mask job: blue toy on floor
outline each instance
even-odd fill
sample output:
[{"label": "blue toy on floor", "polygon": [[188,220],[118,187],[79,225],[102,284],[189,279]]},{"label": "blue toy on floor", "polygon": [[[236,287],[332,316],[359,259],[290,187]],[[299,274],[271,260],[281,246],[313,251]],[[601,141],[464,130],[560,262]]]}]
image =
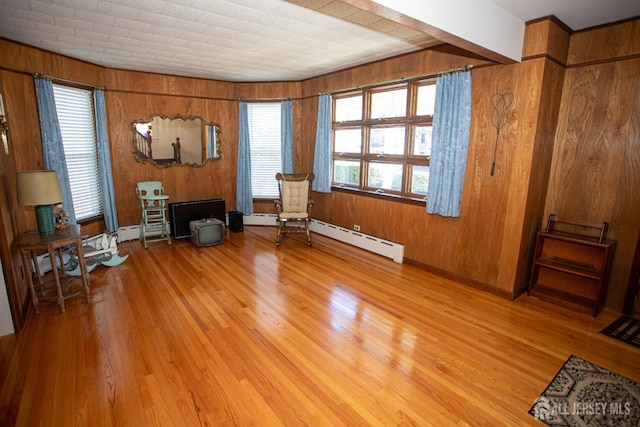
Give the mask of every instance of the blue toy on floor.
[{"label": "blue toy on floor", "polygon": [[[92,271],[96,266],[103,265],[111,267],[116,266],[124,262],[128,257],[128,255],[122,256],[118,255],[117,240],[117,235],[104,233],[103,234],[88,238],[83,241],[83,248],[84,256],[88,272]],[[80,266],[76,255],[74,254],[66,267],[68,275],[75,276],[80,276]]]}]

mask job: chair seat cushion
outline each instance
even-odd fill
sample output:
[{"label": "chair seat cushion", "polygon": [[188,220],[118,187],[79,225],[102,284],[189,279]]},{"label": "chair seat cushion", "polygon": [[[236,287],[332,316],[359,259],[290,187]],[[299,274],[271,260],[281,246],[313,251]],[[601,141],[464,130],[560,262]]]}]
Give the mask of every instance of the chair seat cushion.
[{"label": "chair seat cushion", "polygon": [[302,181],[284,181],[282,185],[282,203],[284,212],[297,215],[301,212],[306,212],[308,199],[309,181],[306,180]]},{"label": "chair seat cushion", "polygon": [[290,219],[299,218],[304,219],[308,218],[308,213],[306,212],[284,212],[280,214],[279,213],[279,218],[286,219]]}]

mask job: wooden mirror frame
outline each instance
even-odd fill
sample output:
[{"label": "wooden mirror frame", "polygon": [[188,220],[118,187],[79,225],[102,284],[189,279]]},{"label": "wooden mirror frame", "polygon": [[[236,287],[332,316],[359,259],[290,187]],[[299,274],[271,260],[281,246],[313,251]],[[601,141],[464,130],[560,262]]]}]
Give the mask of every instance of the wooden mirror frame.
[{"label": "wooden mirror frame", "polygon": [[[203,167],[208,161],[221,159],[220,125],[212,122],[207,122],[199,116],[190,116],[184,117],[178,114],[168,115],[156,113],[147,118],[132,120],[130,127],[132,133],[133,155],[136,161],[147,164],[152,164],[157,167],[164,168],[175,166]],[[139,125],[148,125],[158,120],[163,121],[168,120],[174,128],[175,122],[180,121],[185,122],[200,121],[199,144],[194,145],[188,141],[194,139],[187,137],[187,150],[183,150],[185,142],[183,132],[190,132],[193,137],[193,126],[188,126],[169,135],[162,135],[162,130],[155,128],[158,133],[158,138],[154,138],[153,126],[151,126],[150,138],[138,131]],[[173,155],[157,158],[153,155],[153,150],[158,150],[153,144],[157,142],[167,146],[162,148],[163,153],[173,150]],[[181,162],[182,152],[192,157],[196,150],[200,153],[199,162],[189,161],[189,157],[185,162]],[[210,155],[211,147],[210,140],[211,136],[215,139],[213,143],[214,155]]]}]

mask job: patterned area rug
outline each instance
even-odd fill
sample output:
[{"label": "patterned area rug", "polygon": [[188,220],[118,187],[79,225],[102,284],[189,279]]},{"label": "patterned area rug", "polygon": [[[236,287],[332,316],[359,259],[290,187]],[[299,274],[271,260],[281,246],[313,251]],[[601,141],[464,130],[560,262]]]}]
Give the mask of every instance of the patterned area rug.
[{"label": "patterned area rug", "polygon": [[638,347],[640,347],[640,320],[627,316],[621,316],[615,321],[600,332],[606,335]]},{"label": "patterned area rug", "polygon": [[580,358],[572,355],[566,362],[541,396],[537,398],[529,413],[537,419],[551,426],[595,426],[635,427],[640,426],[640,384]]}]

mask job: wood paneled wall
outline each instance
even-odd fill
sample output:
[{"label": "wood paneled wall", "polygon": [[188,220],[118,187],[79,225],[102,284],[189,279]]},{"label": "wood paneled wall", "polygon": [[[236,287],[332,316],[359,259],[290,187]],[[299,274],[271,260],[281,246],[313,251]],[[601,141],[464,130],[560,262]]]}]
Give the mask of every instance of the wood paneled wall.
[{"label": "wood paneled wall", "polygon": [[[425,207],[345,192],[315,193],[314,217],[349,228],[358,223],[363,232],[404,244],[407,260],[508,297],[517,296],[527,283],[534,232],[545,224],[547,213],[611,222],[611,237],[618,239],[608,303],[620,306],[638,232],[638,186],[640,164],[638,145],[639,90],[638,85],[638,20],[572,35],[553,18],[528,24],[521,64],[495,65],[459,49],[443,46],[340,71],[299,82],[234,83],[104,68],[0,39],[0,73],[11,130],[12,150],[6,171],[42,168],[42,153],[32,72],[104,87],[119,221],[121,226],[138,224],[140,213],[134,190],[137,181],[152,179],[162,180],[173,202],[218,197],[225,198],[228,210],[235,209],[238,99],[294,99],[294,162],[296,171],[313,170],[318,94],[419,75],[473,63],[473,111],[471,137],[461,217],[450,219],[426,214]],[[154,113],[196,115],[221,126],[222,158],[198,167],[179,166],[164,169],[134,161],[130,129],[131,122]],[[492,95],[511,92],[515,99],[498,140],[495,175],[490,174],[497,129],[492,125]],[[16,233],[35,226],[32,210],[15,206],[14,184],[5,174],[6,201],[11,205],[7,211]],[[255,212],[273,212],[273,201],[256,201]]]},{"label": "wood paneled wall", "polygon": [[[4,144],[0,143],[0,258],[2,262],[2,271],[7,288],[7,294],[12,312],[14,330],[21,330],[23,323],[23,313],[26,307],[25,302],[27,295],[27,287],[25,281],[21,276],[19,267],[21,262],[20,252],[15,250],[14,240],[18,232],[17,220],[19,209],[12,189],[16,187],[16,168],[12,153],[13,147],[9,145],[9,152],[5,151]],[[0,93],[5,93],[4,84],[6,73],[0,71]],[[6,109],[9,105],[9,101],[3,95],[3,102]],[[9,124],[11,130],[13,122]]]},{"label": "wood paneled wall", "polygon": [[610,306],[621,307],[632,266],[634,254],[640,231],[640,114],[640,19],[617,25],[574,34],[569,49],[569,67],[566,72],[560,117],[553,157],[553,163],[544,215],[551,213],[594,221],[606,221],[610,223],[609,237],[617,241],[614,255],[607,301]]},{"label": "wood paneled wall", "polygon": [[30,47],[0,39],[0,71],[1,87],[9,129],[9,154],[5,153],[3,147],[0,173],[3,193],[0,222],[1,239],[0,250],[15,329],[20,330],[24,319],[28,290],[20,253],[15,243],[17,236],[24,230],[36,227],[35,213],[33,207],[24,207],[17,204],[15,172],[22,170],[43,169],[43,158],[36,99],[32,73],[36,72],[94,85],[102,81],[103,68]]},{"label": "wood paneled wall", "polygon": [[[314,194],[317,201],[314,208],[317,218],[349,228],[359,223],[362,232],[405,244],[405,257],[414,262],[427,266],[508,297],[516,296],[526,284],[533,235],[540,226],[562,84],[563,72],[562,66],[549,59],[543,50],[529,49],[532,57],[519,64],[504,66],[479,66],[472,71],[472,120],[469,153],[460,218],[446,218],[427,214],[424,207],[346,193]],[[314,79],[312,93],[329,91],[337,88],[357,86],[357,81],[368,84],[374,76],[383,76],[382,81],[434,71],[475,63],[472,59],[451,48],[422,52]],[[514,95],[506,126],[502,129],[498,140],[495,175],[490,175],[497,132],[491,118],[493,113],[492,95],[507,93]],[[565,36],[561,41],[568,46],[568,34],[550,30],[557,25],[550,19],[533,25],[542,40],[529,36],[530,42],[541,49],[551,44],[546,38]],[[302,139],[311,138],[316,129],[306,129],[310,133]]]},{"label": "wood paneled wall", "polygon": [[[136,182],[147,180],[162,180],[171,202],[176,202],[223,197],[229,209],[235,206],[237,150],[237,103],[234,99],[232,83],[118,70],[107,70],[105,79],[107,111],[118,217],[120,226],[138,225],[140,218],[140,205],[135,193]],[[200,167],[182,165],[165,168],[140,163],[134,159],[131,126],[132,121],[149,118],[154,113],[170,115],[198,116],[209,122],[220,124],[221,158],[208,161]]]}]

